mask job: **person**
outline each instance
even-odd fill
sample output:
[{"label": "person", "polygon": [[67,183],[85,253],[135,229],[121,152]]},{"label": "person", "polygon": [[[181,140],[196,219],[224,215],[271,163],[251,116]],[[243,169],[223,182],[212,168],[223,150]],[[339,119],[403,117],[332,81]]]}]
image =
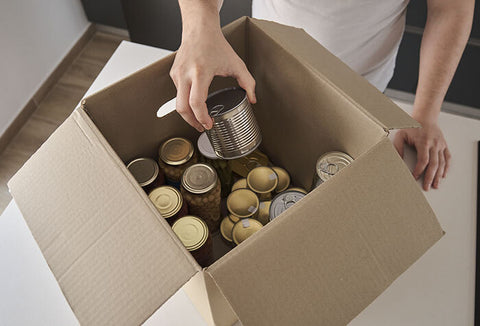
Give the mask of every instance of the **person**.
[{"label": "person", "polygon": [[[404,31],[407,0],[381,0],[343,1],[311,0],[252,0],[252,16],[304,28],[315,39],[383,92],[393,74],[396,55]],[[441,180],[446,177],[450,165],[451,155],[445,139],[437,122],[443,100],[469,37],[473,19],[474,0],[427,0],[427,19],[421,43],[419,73],[412,117],[421,124],[422,128],[401,130],[396,133],[393,143],[402,158],[405,143],[415,147],[417,152],[417,162],[412,175],[417,179],[424,173],[423,189],[428,191],[430,187],[438,188]],[[233,76],[245,91],[250,102],[256,103],[255,81],[244,63],[233,50],[221,32],[219,14],[223,0],[179,0],[182,18],[182,40],[170,72],[171,77],[177,89],[176,110],[189,124],[201,132],[212,127],[212,119],[208,114],[205,101],[208,95],[208,88],[214,76]]]}]

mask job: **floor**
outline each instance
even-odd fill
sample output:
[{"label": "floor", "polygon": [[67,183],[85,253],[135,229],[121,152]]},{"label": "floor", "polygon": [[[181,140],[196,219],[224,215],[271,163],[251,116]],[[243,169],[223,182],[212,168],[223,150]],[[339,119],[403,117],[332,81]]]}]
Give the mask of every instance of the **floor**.
[{"label": "floor", "polygon": [[0,213],[4,210],[11,199],[7,186],[7,182],[14,174],[43,143],[50,135],[70,114],[75,108],[85,93],[102,69],[124,37],[100,32],[96,32],[69,68],[50,91],[24,126],[4,151],[0,155]]}]

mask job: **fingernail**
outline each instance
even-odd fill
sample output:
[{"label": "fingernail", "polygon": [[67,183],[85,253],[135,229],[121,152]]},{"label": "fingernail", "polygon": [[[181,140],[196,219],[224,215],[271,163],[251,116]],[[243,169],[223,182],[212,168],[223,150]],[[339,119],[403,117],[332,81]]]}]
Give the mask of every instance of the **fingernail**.
[{"label": "fingernail", "polygon": [[205,128],[204,129],[208,130],[212,127],[210,127],[206,124],[203,124],[201,125]]}]

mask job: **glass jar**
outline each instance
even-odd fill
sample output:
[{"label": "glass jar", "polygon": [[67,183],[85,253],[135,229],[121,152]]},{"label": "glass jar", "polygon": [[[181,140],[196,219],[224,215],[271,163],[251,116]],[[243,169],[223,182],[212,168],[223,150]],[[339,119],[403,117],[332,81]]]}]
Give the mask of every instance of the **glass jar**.
[{"label": "glass jar", "polygon": [[160,186],[165,183],[165,178],[163,172],[159,168],[158,164],[154,160],[150,158],[138,158],[128,163],[127,168],[134,177],[141,187],[148,193],[155,188]]},{"label": "glass jar", "polygon": [[182,175],[188,167],[198,162],[198,156],[197,156],[192,143],[186,138],[177,137],[169,139],[162,144],[159,149],[159,166],[161,167],[165,174],[167,184],[179,188]]},{"label": "glass jar", "polygon": [[221,186],[216,172],[214,168],[207,164],[197,163],[186,169],[182,177],[181,184],[181,192],[189,207],[190,214],[201,217],[207,224],[211,232],[216,232],[219,228],[221,216]]},{"label": "glass jar", "polygon": [[186,248],[193,256],[200,266],[205,267],[209,266],[213,261],[213,242],[207,224],[200,218],[192,215],[188,215],[178,219],[173,225],[172,228],[174,232]]},{"label": "glass jar", "polygon": [[181,194],[176,188],[169,186],[162,186],[152,190],[149,194],[149,198],[160,213],[167,221],[171,226],[178,219],[188,214],[188,207]]}]

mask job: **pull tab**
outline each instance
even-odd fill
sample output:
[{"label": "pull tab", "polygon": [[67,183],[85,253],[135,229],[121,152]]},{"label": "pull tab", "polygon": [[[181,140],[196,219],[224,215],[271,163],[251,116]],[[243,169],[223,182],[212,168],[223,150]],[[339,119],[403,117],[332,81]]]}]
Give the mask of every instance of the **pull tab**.
[{"label": "pull tab", "polygon": [[320,171],[321,171],[329,175],[335,175],[339,170],[339,168],[337,164],[332,163],[322,162],[319,166]]}]

